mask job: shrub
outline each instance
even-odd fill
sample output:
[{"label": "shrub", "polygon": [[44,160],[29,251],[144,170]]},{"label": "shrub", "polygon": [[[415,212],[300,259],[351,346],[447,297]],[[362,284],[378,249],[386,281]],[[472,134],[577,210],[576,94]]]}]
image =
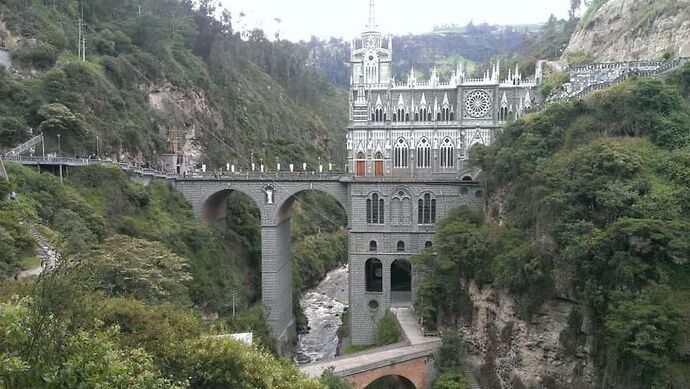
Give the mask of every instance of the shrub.
[{"label": "shrub", "polygon": [[464,372],[457,370],[448,370],[441,372],[434,382],[432,389],[471,389],[470,383],[466,376]]},{"label": "shrub", "polygon": [[54,66],[58,58],[59,50],[51,44],[42,42],[35,43],[27,43],[19,46],[11,52],[13,62],[25,67],[34,67],[41,70],[47,69]]},{"label": "shrub", "polygon": [[384,315],[382,319],[380,319],[377,325],[376,340],[376,346],[383,346],[396,343],[402,339],[402,335],[398,326],[397,321],[394,316],[389,310]]}]

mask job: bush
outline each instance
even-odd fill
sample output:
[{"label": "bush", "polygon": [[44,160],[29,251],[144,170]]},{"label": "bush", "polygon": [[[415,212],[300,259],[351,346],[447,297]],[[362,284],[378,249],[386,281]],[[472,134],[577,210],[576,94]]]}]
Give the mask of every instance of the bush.
[{"label": "bush", "polygon": [[43,70],[53,67],[57,61],[59,50],[51,44],[42,42],[32,43],[21,45],[12,51],[12,60],[21,66],[28,67],[32,67]]},{"label": "bush", "polygon": [[348,380],[337,375],[333,372],[333,368],[329,368],[324,371],[318,381],[328,389],[351,389],[353,386]]},{"label": "bush", "polygon": [[442,345],[439,351],[439,354],[437,362],[438,367],[442,370],[449,369],[456,369],[462,367],[462,361],[464,357],[465,349],[464,339],[459,335],[455,329],[451,329],[444,332],[442,336]]},{"label": "bush", "polygon": [[402,339],[402,335],[398,326],[397,321],[393,314],[389,311],[387,311],[377,324],[376,341],[376,346],[383,346],[396,343]]},{"label": "bush", "polygon": [[445,370],[447,371],[442,371],[436,379],[433,384],[432,389],[470,389],[471,385],[464,372],[457,370]]}]

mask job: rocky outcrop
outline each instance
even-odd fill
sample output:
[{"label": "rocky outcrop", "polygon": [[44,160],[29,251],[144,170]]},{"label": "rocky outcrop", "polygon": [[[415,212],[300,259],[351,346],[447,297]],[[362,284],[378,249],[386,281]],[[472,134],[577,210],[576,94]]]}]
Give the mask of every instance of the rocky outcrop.
[{"label": "rocky outcrop", "polygon": [[[590,348],[591,336],[586,335],[587,325],[580,319],[573,328],[571,316],[576,303],[566,300],[548,300],[528,321],[518,316],[515,299],[505,292],[497,290],[490,286],[479,287],[473,282],[466,287],[474,307],[471,324],[462,325],[459,330],[468,344],[467,355],[468,362],[481,378],[482,387],[503,389],[536,387],[543,388],[594,388],[594,371]],[[580,337],[579,343],[570,341],[573,333]]]},{"label": "rocky outcrop", "polygon": [[168,83],[161,85],[156,85],[149,87],[148,94],[149,105],[155,111],[161,112],[168,122],[168,127],[162,130],[170,143],[176,145],[172,151],[183,153],[191,164],[200,159],[204,151],[198,141],[199,135],[204,128],[223,128],[221,115],[215,112],[211,106],[206,92],[202,91],[180,88]]},{"label": "rocky outcrop", "polygon": [[597,10],[585,14],[571,39],[562,59],[566,61],[575,57],[584,58],[592,62],[660,59],[665,56],[690,56],[690,0],[610,0]]}]

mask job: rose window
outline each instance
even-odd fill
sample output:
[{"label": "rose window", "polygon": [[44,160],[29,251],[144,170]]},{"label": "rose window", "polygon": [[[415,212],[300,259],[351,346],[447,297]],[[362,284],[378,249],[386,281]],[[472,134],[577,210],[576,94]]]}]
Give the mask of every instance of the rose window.
[{"label": "rose window", "polygon": [[465,100],[465,108],[467,113],[470,117],[477,118],[481,118],[486,116],[489,114],[491,107],[491,97],[487,92],[479,90],[475,90],[467,94]]}]

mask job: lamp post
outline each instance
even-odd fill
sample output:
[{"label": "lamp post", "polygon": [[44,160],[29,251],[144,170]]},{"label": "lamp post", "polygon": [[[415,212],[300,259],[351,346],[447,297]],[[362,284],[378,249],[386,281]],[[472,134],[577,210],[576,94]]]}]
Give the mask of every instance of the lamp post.
[{"label": "lamp post", "polygon": [[58,146],[58,157],[62,156],[61,155],[61,134],[59,133],[57,134]]},{"label": "lamp post", "polygon": [[[96,135],[96,139],[97,153],[96,155],[99,159],[100,157],[100,152],[99,137],[100,136]],[[154,153],[155,155],[155,150]]]}]

